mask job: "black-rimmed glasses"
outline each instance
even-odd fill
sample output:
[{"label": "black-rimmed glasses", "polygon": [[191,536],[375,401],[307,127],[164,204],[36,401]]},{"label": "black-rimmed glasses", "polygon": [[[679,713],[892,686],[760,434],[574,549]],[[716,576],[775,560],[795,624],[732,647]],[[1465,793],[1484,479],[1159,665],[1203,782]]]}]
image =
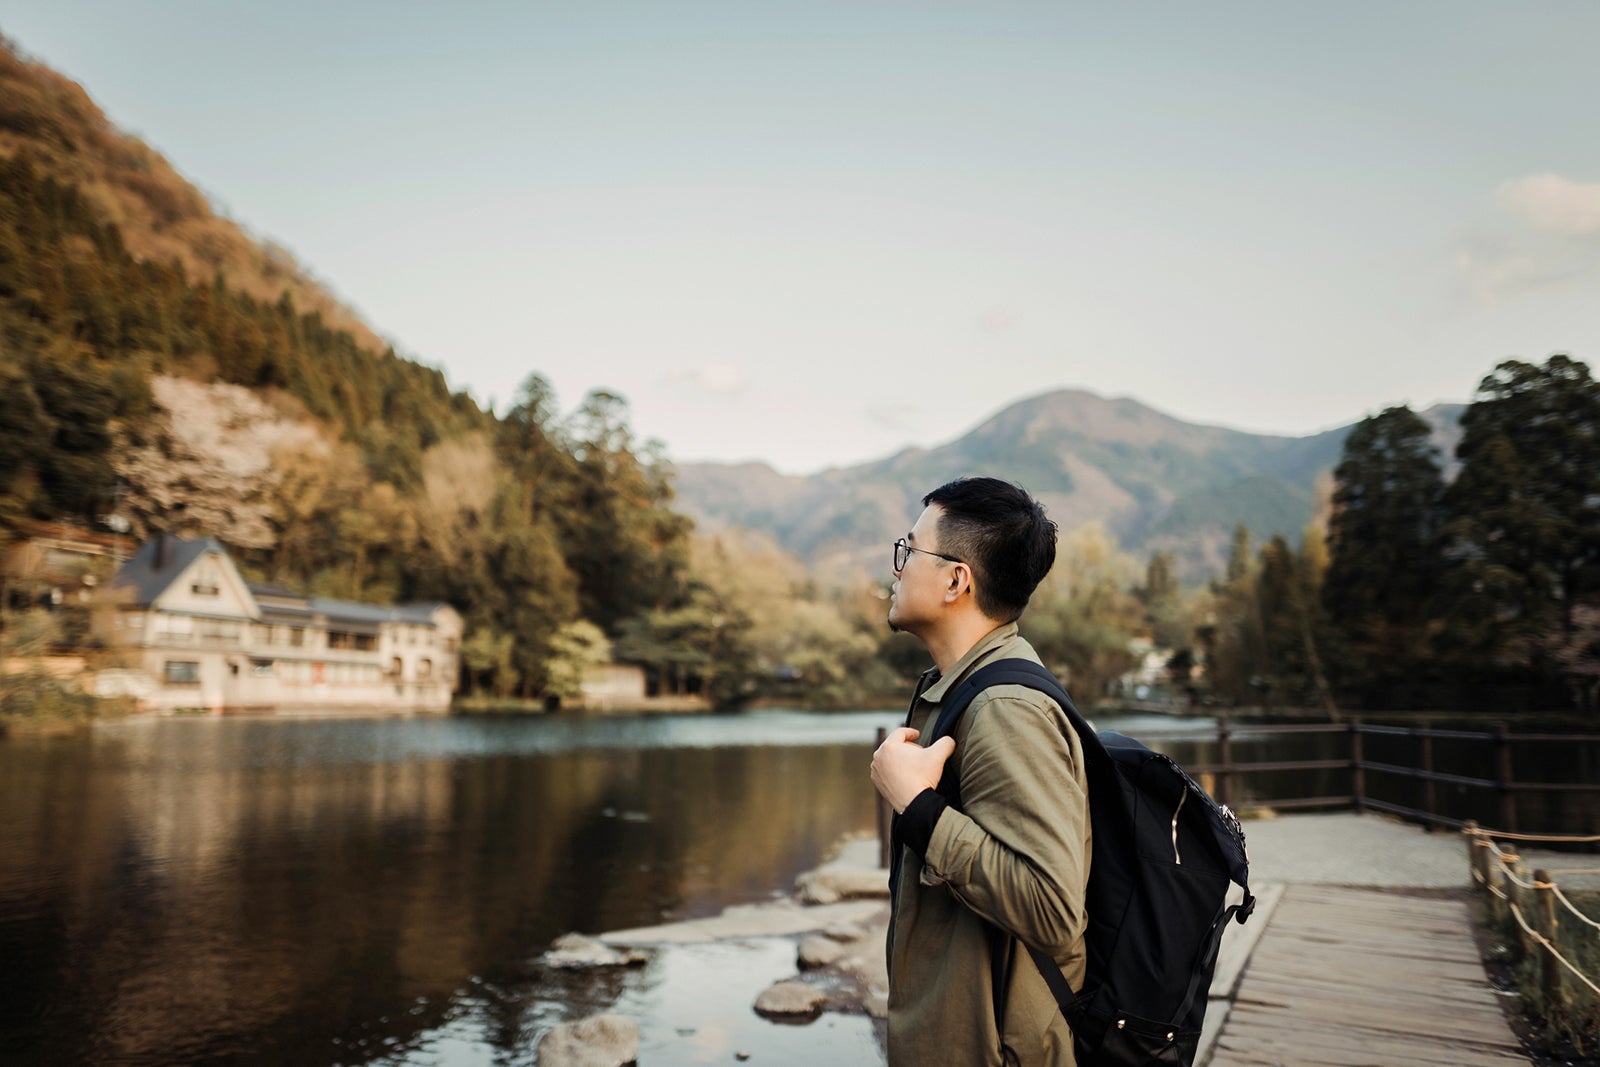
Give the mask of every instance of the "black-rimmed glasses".
[{"label": "black-rimmed glasses", "polygon": [[909,560],[911,553],[916,552],[931,555],[950,562],[964,563],[964,561],[953,556],[914,547],[909,544],[905,537],[901,537],[894,542],[894,573],[899,574]]}]

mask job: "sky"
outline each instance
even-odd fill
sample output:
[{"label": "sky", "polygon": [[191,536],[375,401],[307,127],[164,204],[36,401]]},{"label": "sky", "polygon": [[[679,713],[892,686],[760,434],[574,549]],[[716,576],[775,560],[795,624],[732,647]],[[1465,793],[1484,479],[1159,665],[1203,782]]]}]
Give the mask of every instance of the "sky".
[{"label": "sky", "polygon": [[1297,436],[1352,422],[1394,404],[1470,400],[1479,380],[1505,358],[1600,357],[1600,91],[1593,77],[1600,4],[1496,2],[1127,4],[712,0],[487,3],[0,0],[0,33],[84,86],[117,126],[146,140],[251,233],[282,245],[407,356],[443,369],[451,385],[504,412],[529,374],[543,375],[570,411],[594,388],[623,395],[637,436],[658,439],[675,462],[762,460],[790,474],[855,463],[953,439],[1015,401],[1064,387],[1134,398],[1186,421]]}]

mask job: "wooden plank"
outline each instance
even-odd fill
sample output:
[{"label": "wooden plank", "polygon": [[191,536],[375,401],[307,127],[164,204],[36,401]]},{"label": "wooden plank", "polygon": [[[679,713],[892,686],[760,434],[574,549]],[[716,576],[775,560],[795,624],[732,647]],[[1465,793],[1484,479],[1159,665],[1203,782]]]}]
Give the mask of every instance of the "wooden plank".
[{"label": "wooden plank", "polygon": [[1401,895],[1377,890],[1326,886],[1291,886],[1284,894],[1252,955],[1209,1062],[1210,1067],[1381,1067],[1404,1064],[1420,1067],[1504,1067],[1529,1063],[1511,1032],[1478,958],[1466,907],[1458,899]]}]

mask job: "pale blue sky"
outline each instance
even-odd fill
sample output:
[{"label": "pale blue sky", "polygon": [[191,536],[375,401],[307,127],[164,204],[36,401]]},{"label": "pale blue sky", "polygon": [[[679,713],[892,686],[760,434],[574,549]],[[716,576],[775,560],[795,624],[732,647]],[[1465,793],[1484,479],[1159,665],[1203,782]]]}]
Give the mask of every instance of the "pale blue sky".
[{"label": "pale blue sky", "polygon": [[1136,398],[1187,420],[1302,435],[1396,404],[1465,399],[1497,361],[1567,352],[1592,364],[1600,350],[1600,95],[1593,69],[1600,5],[1588,3],[1175,4],[718,2],[461,4],[0,1],[0,32],[83,85],[118,125],[146,139],[252,232],[285,245],[406,354],[444,368],[452,384],[504,408],[527,373],[546,375],[568,408],[597,386],[626,396],[637,432],[662,439],[674,460],[760,459],[799,473],[950,439],[1014,400],[1067,385]]}]

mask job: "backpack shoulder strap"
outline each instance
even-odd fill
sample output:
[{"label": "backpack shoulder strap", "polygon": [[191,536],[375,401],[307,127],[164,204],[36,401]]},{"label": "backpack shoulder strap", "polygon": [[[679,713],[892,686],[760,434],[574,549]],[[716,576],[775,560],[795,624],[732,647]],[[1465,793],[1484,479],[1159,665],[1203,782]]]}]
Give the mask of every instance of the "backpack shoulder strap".
[{"label": "backpack shoulder strap", "polygon": [[[1000,660],[984,665],[964,680],[944,699],[928,744],[954,733],[958,721],[979,693],[994,686],[1012,684],[1031,688],[1048,696],[1060,706],[1080,739],[1087,769],[1108,764],[1109,757],[1091,725],[1081,715],[1066,690],[1049,670],[1029,660],[1013,658]],[[938,790],[959,807],[959,784],[948,773]]]},{"label": "backpack shoulder strap", "polygon": [[[929,744],[951,734],[973,699],[984,690],[995,686],[1013,684],[1027,687],[1046,694],[1060,706],[1080,739],[1087,771],[1096,766],[1109,767],[1110,757],[1091,726],[1078,711],[1066,690],[1049,670],[1032,661],[1014,658],[996,661],[981,667],[954,689],[943,701]],[[997,1029],[1002,1029],[1006,986],[1004,975],[1009,963],[1011,935],[993,926],[991,933],[991,974]],[[1045,954],[1025,945],[1062,1011],[1066,1013],[1076,996],[1055,961]],[[957,809],[961,809],[959,780],[948,765],[937,790]]]},{"label": "backpack shoulder strap", "polygon": [[929,743],[953,732],[957,723],[974,698],[984,690],[998,685],[1015,684],[1032,688],[1052,697],[1076,719],[1076,710],[1069,695],[1049,670],[1028,660],[1012,658],[999,660],[985,665],[966,678],[944,700]]}]

